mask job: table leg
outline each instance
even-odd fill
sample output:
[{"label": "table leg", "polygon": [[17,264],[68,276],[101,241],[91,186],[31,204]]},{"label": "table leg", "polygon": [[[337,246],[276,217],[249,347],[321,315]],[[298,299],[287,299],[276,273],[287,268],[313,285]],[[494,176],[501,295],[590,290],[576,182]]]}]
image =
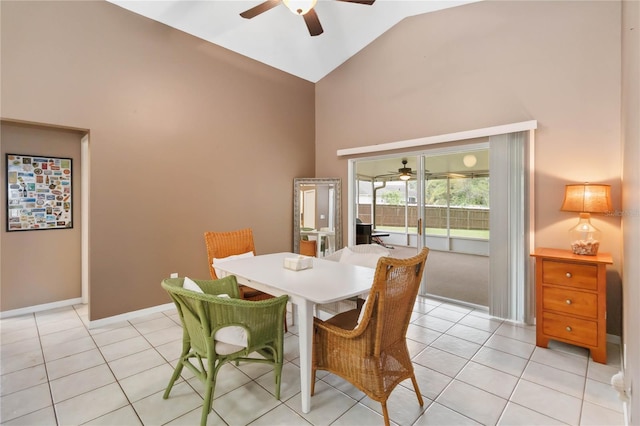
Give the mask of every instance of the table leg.
[{"label": "table leg", "polygon": [[310,410],[311,371],[313,332],[313,303],[306,300],[298,305],[299,335],[300,368],[301,390],[301,407],[303,413],[308,413]]}]

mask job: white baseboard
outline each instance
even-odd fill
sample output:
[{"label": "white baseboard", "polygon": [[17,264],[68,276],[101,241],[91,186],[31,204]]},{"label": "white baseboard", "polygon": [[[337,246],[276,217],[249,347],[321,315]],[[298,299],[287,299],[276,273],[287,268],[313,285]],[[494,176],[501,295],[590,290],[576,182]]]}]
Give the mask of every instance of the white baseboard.
[{"label": "white baseboard", "polygon": [[71,299],[38,305],[36,305],[12,310],[0,312],[0,319],[8,318],[54,309],[62,307],[73,306],[73,305],[82,304],[82,299],[80,298]]},{"label": "white baseboard", "polygon": [[425,295],[419,294],[418,298],[422,297],[423,298],[436,300],[440,301],[444,303],[450,303],[455,305],[467,307],[468,308],[474,310],[482,311],[488,313],[489,311],[488,307],[471,303],[449,298],[430,294],[429,295]]},{"label": "white baseboard", "polygon": [[[89,322],[88,327],[90,329],[96,328],[140,317],[158,312],[162,312],[176,308],[174,303],[168,303],[152,307],[126,313]],[[38,305],[12,310],[0,312],[0,319],[9,318],[59,308],[82,304],[82,298],[75,298],[61,301]]]},{"label": "white baseboard", "polygon": [[616,335],[611,334],[607,334],[606,341],[610,343],[614,343],[620,345],[621,345],[621,337]]},{"label": "white baseboard", "polygon": [[168,303],[166,304],[152,307],[126,313],[110,317],[104,318],[98,320],[90,321],[88,327],[90,329],[98,328],[103,326],[112,324],[133,319],[155,313],[175,309],[175,303]]}]

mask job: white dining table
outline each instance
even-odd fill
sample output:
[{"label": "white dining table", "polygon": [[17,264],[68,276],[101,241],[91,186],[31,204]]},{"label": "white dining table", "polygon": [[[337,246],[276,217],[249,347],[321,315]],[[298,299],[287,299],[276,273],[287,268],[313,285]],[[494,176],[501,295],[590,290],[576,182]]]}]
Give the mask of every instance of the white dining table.
[{"label": "white dining table", "polygon": [[227,274],[235,275],[239,284],[243,284],[276,296],[287,294],[291,303],[297,307],[299,342],[300,361],[301,407],[304,414],[310,411],[313,329],[314,308],[316,304],[324,304],[339,301],[365,293],[370,290],[373,280],[375,269],[315,258],[313,258],[313,268],[296,271],[284,268],[284,259],[299,256],[293,253],[275,253],[226,261],[215,267]]}]

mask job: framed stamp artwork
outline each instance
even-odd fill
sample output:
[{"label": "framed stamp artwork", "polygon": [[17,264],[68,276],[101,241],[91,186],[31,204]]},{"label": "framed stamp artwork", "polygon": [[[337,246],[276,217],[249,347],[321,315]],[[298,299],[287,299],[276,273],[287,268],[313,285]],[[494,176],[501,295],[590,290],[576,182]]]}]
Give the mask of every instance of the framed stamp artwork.
[{"label": "framed stamp artwork", "polygon": [[7,231],[22,231],[56,229],[65,229],[73,227],[72,159],[55,157],[17,154],[6,154],[6,178],[7,186],[6,201]]}]

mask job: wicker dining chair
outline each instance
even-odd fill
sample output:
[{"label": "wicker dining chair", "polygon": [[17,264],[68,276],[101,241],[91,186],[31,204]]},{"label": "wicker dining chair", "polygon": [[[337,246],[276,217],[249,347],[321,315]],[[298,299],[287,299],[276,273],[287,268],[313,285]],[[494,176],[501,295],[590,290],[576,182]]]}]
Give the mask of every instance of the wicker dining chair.
[{"label": "wicker dining chair", "polygon": [[[243,254],[251,252],[255,255],[255,247],[253,235],[251,227],[243,229],[225,232],[217,232],[207,231],[204,234],[208,257],[208,262],[210,274],[212,279],[218,279],[215,269],[213,265],[214,259],[222,259],[230,256]],[[249,300],[265,300],[274,296],[244,285],[240,285],[240,295],[242,299]]]},{"label": "wicker dining chair", "polygon": [[386,403],[391,393],[398,384],[406,379],[411,379],[419,404],[423,406],[423,400],[418,387],[406,342],[406,334],[413,308],[419,289],[429,249],[424,247],[418,255],[403,259],[384,257],[379,259],[369,295],[361,310],[355,309],[341,313],[325,321],[314,318],[314,331],[311,396],[314,392],[316,370],[325,370],[337,375],[350,382],[372,399],[381,403],[385,425],[389,426],[389,417]]},{"label": "wicker dining chair", "polygon": [[[183,288],[184,278],[163,279],[161,285],[169,294],[176,306],[183,328],[182,351],[173,374],[162,398],[167,399],[175,382],[185,366],[206,386],[201,418],[201,426],[206,425],[208,415],[212,408],[217,374],[223,365],[230,362],[236,363],[247,362],[271,364],[274,368],[275,380],[275,396],[279,401],[280,397],[284,334],[282,324],[284,320],[288,295],[261,301],[247,301],[239,298],[240,294],[235,276],[230,276],[217,280],[192,280],[204,292],[198,292]],[[220,297],[221,293],[229,296]]]},{"label": "wicker dining chair", "polygon": [[300,240],[300,246],[299,253],[301,255],[317,257],[317,244],[318,242],[315,240]]},{"label": "wicker dining chair", "polygon": [[[245,254],[251,252],[255,256],[255,246],[251,227],[243,229],[225,232],[218,232],[208,231],[204,233],[210,274],[212,279],[218,279],[213,263],[215,259],[222,259],[231,256]],[[275,297],[272,295],[245,285],[239,285],[241,299],[255,301],[265,300]],[[288,331],[288,326],[285,318],[284,323],[285,331]]]}]

